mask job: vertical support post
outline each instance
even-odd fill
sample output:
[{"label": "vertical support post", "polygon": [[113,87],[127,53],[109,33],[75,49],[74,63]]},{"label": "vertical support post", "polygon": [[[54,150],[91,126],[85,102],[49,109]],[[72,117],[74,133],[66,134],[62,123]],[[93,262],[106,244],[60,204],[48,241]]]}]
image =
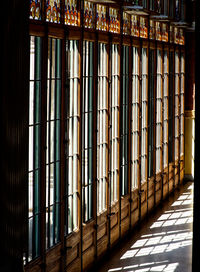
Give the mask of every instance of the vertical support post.
[{"label": "vertical support post", "polygon": [[27,250],[28,211],[28,134],[29,112],[29,68],[29,54],[30,50],[29,41],[29,1],[11,0],[2,2],[3,8],[6,12],[3,29],[2,72],[2,76],[0,98],[0,107],[1,143],[0,168],[1,172],[0,193],[0,210],[1,218],[0,222],[1,244],[0,254],[3,261],[0,265],[0,270],[15,271],[23,271],[23,255]]}]

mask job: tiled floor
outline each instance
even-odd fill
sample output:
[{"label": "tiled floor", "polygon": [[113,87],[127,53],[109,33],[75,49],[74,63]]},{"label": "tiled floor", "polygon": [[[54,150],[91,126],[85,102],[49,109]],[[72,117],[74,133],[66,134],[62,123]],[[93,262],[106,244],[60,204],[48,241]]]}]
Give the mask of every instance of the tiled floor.
[{"label": "tiled floor", "polygon": [[122,271],[127,272],[144,272],[149,271],[172,272],[188,272],[192,271],[191,262],[192,264],[192,232],[193,210],[193,183],[188,183],[181,187],[180,191],[176,191],[174,195],[170,196],[169,200],[165,202],[162,208],[158,208],[158,210],[140,229],[140,230],[129,239],[126,244],[120,245],[118,249],[115,249],[108,261],[102,263],[101,267],[96,271],[103,272],[107,271],[112,272]]}]

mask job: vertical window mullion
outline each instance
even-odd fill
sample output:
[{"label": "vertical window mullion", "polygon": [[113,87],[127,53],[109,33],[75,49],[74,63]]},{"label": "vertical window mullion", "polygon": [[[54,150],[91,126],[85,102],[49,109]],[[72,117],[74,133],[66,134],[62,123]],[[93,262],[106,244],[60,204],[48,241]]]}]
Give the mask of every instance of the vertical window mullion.
[{"label": "vertical window mullion", "polygon": [[121,170],[122,168],[121,181],[121,194],[125,196],[128,192],[128,141],[128,87],[129,89],[128,80],[128,76],[129,56],[128,52],[129,48],[128,46],[123,45],[123,68],[122,66],[123,71],[123,75],[122,80],[123,80],[122,99],[122,121],[121,138],[122,144],[121,142],[122,147]]},{"label": "vertical window mullion", "polygon": [[[142,48],[142,59],[141,63],[142,67],[142,93],[141,97],[142,101],[142,109],[141,116],[142,120],[141,133],[141,182],[143,182],[147,180],[147,152],[146,154],[147,146],[147,133],[148,125],[146,117],[147,119],[147,99],[148,95],[147,76],[147,48]],[[149,103],[150,101],[150,96],[148,99]]]},{"label": "vertical window mullion", "polygon": [[97,207],[98,213],[103,212],[106,208],[106,190],[107,168],[107,164],[106,160],[107,154],[107,144],[108,146],[107,139],[108,109],[108,105],[107,84],[108,80],[107,69],[107,57],[106,44],[102,43],[99,43],[99,52],[98,75],[98,131],[97,135],[98,143],[97,141],[98,151],[98,161],[97,165],[98,179],[97,193],[98,199]]}]

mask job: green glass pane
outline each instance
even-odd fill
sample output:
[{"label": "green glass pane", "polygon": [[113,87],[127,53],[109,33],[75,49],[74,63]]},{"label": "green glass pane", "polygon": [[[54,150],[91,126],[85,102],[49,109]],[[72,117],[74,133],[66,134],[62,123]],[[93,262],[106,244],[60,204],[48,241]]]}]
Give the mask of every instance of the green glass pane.
[{"label": "green glass pane", "polygon": [[35,84],[35,95],[34,99],[35,105],[34,104],[35,108],[35,123],[39,123],[40,121],[41,104],[41,99],[40,95],[41,91],[41,81],[36,81]]},{"label": "green glass pane", "polygon": [[60,201],[60,162],[56,162],[55,167],[55,199],[56,203],[58,201]]},{"label": "green glass pane", "polygon": [[55,146],[56,144],[55,148],[56,146],[55,151],[55,157],[56,161],[59,160],[60,160],[60,120],[56,120],[56,133]]},{"label": "green glass pane", "polygon": [[93,188],[92,184],[90,185],[89,186],[89,219],[92,218],[92,206],[93,208],[92,201],[92,188]]},{"label": "green glass pane", "polygon": [[41,66],[42,68],[41,62],[42,58],[41,57],[42,41],[43,40],[39,37],[35,37],[35,80],[41,80]]},{"label": "green glass pane", "polygon": [[61,40],[57,39],[56,42],[56,65],[57,63],[56,68],[56,78],[61,78]]},{"label": "green glass pane", "polygon": [[40,234],[39,232],[40,228],[39,215],[36,215],[35,218],[35,242],[34,240],[35,244],[35,257],[39,256],[40,252]]},{"label": "green glass pane", "polygon": [[88,115],[88,121],[89,123],[88,126],[89,124],[88,131],[89,129],[88,134],[88,147],[91,148],[92,148],[93,142],[93,122],[92,124],[93,120],[93,115],[91,111]]},{"label": "green glass pane", "polygon": [[55,206],[55,242],[57,243],[60,239],[60,204],[57,203]]},{"label": "green glass pane", "polygon": [[89,44],[90,59],[89,62],[90,60],[89,67],[89,76],[93,76],[93,44],[91,41]]},{"label": "green glass pane", "polygon": [[38,170],[36,170],[34,174],[34,214],[40,213],[39,212],[40,209],[39,204],[39,199],[40,189],[39,191],[40,185],[40,181],[39,183],[40,177],[40,171]]},{"label": "green glass pane", "polygon": [[61,109],[61,80],[56,80],[56,118],[59,119],[60,119]]}]

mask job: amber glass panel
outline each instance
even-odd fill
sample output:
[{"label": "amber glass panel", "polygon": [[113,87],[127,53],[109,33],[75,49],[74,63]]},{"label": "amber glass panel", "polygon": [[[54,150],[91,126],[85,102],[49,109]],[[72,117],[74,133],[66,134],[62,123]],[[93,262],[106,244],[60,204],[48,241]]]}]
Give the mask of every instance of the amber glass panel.
[{"label": "amber glass panel", "polygon": [[78,26],[79,24],[79,15],[77,9],[77,0],[65,0],[65,14],[64,16],[65,20],[65,24],[69,25]]},{"label": "amber glass panel", "polygon": [[119,33],[120,31],[119,13],[119,11],[118,10],[113,8],[109,8],[109,31],[115,33]]},{"label": "amber glass panel", "polygon": [[149,37],[148,36],[147,20],[147,19],[143,17],[140,17],[140,37],[145,38]]},{"label": "amber glass panel", "polygon": [[94,28],[94,7],[93,3],[91,3],[88,1],[84,1],[84,27],[89,28]]},{"label": "amber glass panel", "polygon": [[56,23],[60,23],[60,0],[54,0],[56,1],[50,0],[46,0],[46,21]]},{"label": "amber glass panel", "polygon": [[155,39],[155,24],[153,20],[150,20],[149,23],[150,25],[149,30],[150,28],[149,33],[149,39]]},{"label": "amber glass panel", "polygon": [[30,13],[29,18],[31,19],[40,20],[41,18],[41,0],[30,0]]},{"label": "amber glass panel", "polygon": [[108,25],[106,15],[106,7],[101,5],[97,4],[97,11],[96,15],[97,19],[96,28],[98,30],[107,31],[108,27]]},{"label": "amber glass panel", "polygon": [[128,35],[130,34],[130,15],[129,15],[125,12],[123,12],[123,34]]},{"label": "amber glass panel", "polygon": [[131,35],[137,37],[139,37],[139,17],[135,15],[132,15],[131,18]]},{"label": "amber glass panel", "polygon": [[167,42],[168,42],[168,29],[167,24],[163,23],[162,26],[162,41]]},{"label": "amber glass panel", "polygon": [[161,29],[161,23],[160,22],[156,22],[156,40],[161,41],[162,40]]}]

